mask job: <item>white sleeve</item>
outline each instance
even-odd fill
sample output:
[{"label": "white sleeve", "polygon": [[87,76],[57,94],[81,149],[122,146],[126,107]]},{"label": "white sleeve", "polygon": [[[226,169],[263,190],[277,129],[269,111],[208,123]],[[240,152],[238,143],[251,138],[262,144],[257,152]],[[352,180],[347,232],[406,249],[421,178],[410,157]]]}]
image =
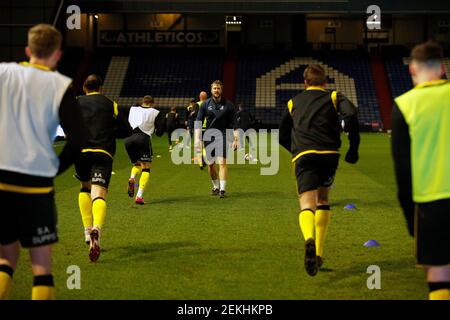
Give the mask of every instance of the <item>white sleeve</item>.
[{"label": "white sleeve", "polygon": [[139,108],[133,107],[130,110],[129,116],[129,120],[130,126],[134,129],[140,125],[142,121],[142,116],[138,109]]}]

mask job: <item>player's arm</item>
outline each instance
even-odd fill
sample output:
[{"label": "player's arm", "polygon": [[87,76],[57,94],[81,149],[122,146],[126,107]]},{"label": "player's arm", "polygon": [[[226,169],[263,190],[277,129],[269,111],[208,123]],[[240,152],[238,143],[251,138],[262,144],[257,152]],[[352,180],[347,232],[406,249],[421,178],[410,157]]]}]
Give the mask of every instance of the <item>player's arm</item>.
[{"label": "player's arm", "polygon": [[66,143],[63,149],[59,155],[59,166],[57,174],[58,175],[62,173],[71,166],[79,155],[87,140],[87,129],[82,118],[79,104],[71,88],[69,88],[64,95],[61,102],[59,110],[59,116],[61,125],[66,135]]},{"label": "player's arm", "polygon": [[398,190],[398,198],[407,222],[407,224],[410,235],[414,236],[414,211],[415,205],[413,201],[412,194],[411,158],[410,155],[410,139],[408,126],[401,112],[396,104],[394,103],[392,114],[392,133],[391,142],[392,154],[394,162],[394,168]]},{"label": "player's arm", "polygon": [[159,137],[163,135],[166,130],[165,131],[166,125],[166,118],[168,114],[167,113],[165,118],[162,113],[163,112],[159,112],[156,117],[155,120],[155,135]]},{"label": "player's arm", "polygon": [[201,141],[202,140],[201,136],[203,121],[205,120],[206,116],[206,104],[202,103],[197,114],[197,117],[194,122],[194,145],[197,152],[200,152],[202,148]]},{"label": "player's arm", "polygon": [[239,138],[238,123],[237,118],[238,120],[238,115],[236,111],[236,109],[232,103],[230,103],[231,108],[230,111],[229,119],[230,119],[231,126],[233,129],[233,150],[237,150],[238,147],[239,149]]},{"label": "player's arm", "polygon": [[344,96],[338,93],[337,94],[336,100],[337,110],[341,115],[344,121],[344,131],[348,133],[349,145],[349,149],[344,160],[350,163],[355,163],[358,161],[359,157],[358,151],[360,142],[359,127],[358,119],[357,114],[357,109],[350,100],[349,100]]},{"label": "player's arm", "polygon": [[121,108],[118,107],[116,102],[114,102],[115,106],[116,111],[117,109],[116,122],[116,130],[115,135],[117,139],[122,139],[128,137],[132,134],[132,128],[124,112]]},{"label": "player's arm", "polygon": [[[291,134],[293,126],[293,120],[288,107],[283,113],[279,127],[279,142],[281,146],[282,146],[290,152],[291,152]],[[288,103],[293,103],[291,99]]]}]

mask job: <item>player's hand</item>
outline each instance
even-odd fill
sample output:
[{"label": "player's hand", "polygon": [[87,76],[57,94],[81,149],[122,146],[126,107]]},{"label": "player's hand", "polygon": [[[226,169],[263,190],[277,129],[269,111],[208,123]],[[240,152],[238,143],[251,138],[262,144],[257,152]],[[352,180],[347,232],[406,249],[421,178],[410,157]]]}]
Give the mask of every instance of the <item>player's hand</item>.
[{"label": "player's hand", "polygon": [[359,156],[357,151],[349,150],[346,155],[345,157],[345,161],[351,164],[355,164],[359,160]]},{"label": "player's hand", "polygon": [[232,144],[232,150],[235,151],[237,150],[239,146],[239,142],[236,140],[234,140]]},{"label": "player's hand", "polygon": [[197,140],[196,142],[195,140],[194,147],[195,152],[200,153],[202,152],[202,142],[201,140]]}]

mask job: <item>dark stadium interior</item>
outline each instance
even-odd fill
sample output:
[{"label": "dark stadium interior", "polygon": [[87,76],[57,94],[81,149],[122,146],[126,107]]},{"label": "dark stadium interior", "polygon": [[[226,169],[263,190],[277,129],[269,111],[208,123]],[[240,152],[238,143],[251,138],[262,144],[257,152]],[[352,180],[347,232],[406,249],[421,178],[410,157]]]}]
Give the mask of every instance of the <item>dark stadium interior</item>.
[{"label": "dark stadium interior", "polygon": [[[390,128],[390,108],[394,97],[408,90],[412,85],[406,63],[410,48],[419,40],[434,39],[440,42],[449,58],[450,38],[450,10],[448,2],[416,3],[401,1],[378,1],[382,11],[381,30],[370,31],[366,25],[368,1],[323,1],[314,4],[304,1],[282,1],[269,13],[267,1],[225,1],[221,2],[201,1],[173,2],[163,1],[71,1],[81,8],[81,30],[67,30],[66,21],[70,15],[60,9],[70,4],[66,1],[2,1],[0,8],[2,23],[0,27],[0,60],[20,61],[25,59],[23,50],[27,28],[38,22],[55,23],[65,34],[65,48],[59,71],[74,78],[74,84],[80,94],[83,79],[90,73],[97,73],[105,79],[106,94],[119,101],[120,107],[127,108],[145,94],[152,94],[163,111],[175,105],[182,114],[191,97],[197,97],[201,90],[208,91],[209,84],[216,78],[225,81],[225,95],[236,103],[241,103],[254,113],[264,127],[276,127],[287,101],[301,89],[302,73],[307,63],[313,61],[327,67],[329,88],[341,90],[358,106],[362,128],[370,131]],[[450,59],[446,57],[447,75],[450,69]],[[406,12],[401,5],[409,5]]]},{"label": "dark stadium interior", "polygon": [[[425,300],[450,299],[450,33],[450,0],[0,0],[0,315],[6,314],[4,298],[13,300],[46,299],[93,301],[102,299],[128,315],[141,305],[149,317],[157,319],[303,319],[309,311],[322,319],[327,310],[336,317],[338,302],[321,309],[310,300]],[[106,307],[66,309],[94,317]],[[401,313],[423,307],[423,303],[405,303]],[[346,315],[366,316],[347,303]],[[370,313],[386,317],[386,309],[372,307]],[[12,303],[13,311],[29,310]],[[254,312],[257,305],[266,312]]]}]

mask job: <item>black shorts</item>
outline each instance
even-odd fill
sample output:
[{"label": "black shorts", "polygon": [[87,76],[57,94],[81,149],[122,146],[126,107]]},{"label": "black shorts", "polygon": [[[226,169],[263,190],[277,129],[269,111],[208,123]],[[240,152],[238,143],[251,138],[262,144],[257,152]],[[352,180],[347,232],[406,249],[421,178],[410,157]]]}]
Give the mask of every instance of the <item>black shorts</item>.
[{"label": "black shorts", "polygon": [[133,133],[130,137],[126,138],[125,143],[125,147],[131,161],[134,164],[138,162],[152,162],[153,156],[151,141],[150,136],[144,133]]},{"label": "black shorts", "polygon": [[416,256],[418,264],[423,265],[432,265],[434,266],[450,264],[450,199],[442,200],[419,204],[416,207],[416,228],[415,232],[416,246]]},{"label": "black shorts", "polygon": [[313,153],[309,154],[305,154],[295,161],[295,173],[297,181],[298,194],[304,193],[304,192],[318,189],[320,187],[330,187],[333,183],[336,171],[338,167],[339,159],[340,154],[318,154]]},{"label": "black shorts", "polygon": [[204,141],[205,156],[208,163],[212,163],[215,162],[216,157],[219,157],[226,158],[227,156],[228,143],[227,142],[226,135],[224,134],[220,137],[211,136],[211,141]]},{"label": "black shorts", "polygon": [[83,152],[80,156],[75,163],[76,177],[82,182],[88,182],[90,181],[92,185],[97,185],[106,188],[108,188],[110,181],[112,171],[113,159],[109,155],[102,152]]},{"label": "black shorts", "polygon": [[0,191],[0,245],[7,245],[19,240],[23,248],[35,247],[50,244],[58,241],[56,226],[57,222],[55,201],[53,192],[42,194],[27,194],[3,191]]}]

